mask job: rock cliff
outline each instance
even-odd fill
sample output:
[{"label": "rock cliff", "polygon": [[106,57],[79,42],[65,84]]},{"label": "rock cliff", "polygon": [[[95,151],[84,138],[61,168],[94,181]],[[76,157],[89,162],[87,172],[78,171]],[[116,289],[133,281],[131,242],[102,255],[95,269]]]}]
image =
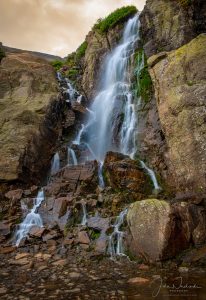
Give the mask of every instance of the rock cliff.
[{"label": "rock cliff", "polygon": [[[143,119],[142,132],[147,133],[142,139],[140,152],[142,156],[147,158],[150,163],[161,176],[166,183],[168,191],[179,195],[188,192],[187,196],[191,199],[195,195],[204,194],[204,188],[206,183],[204,169],[205,167],[204,162],[205,158],[204,149],[204,121],[203,112],[205,108],[205,69],[204,65],[205,57],[204,51],[205,43],[205,34],[197,35],[202,32],[206,32],[205,21],[203,21],[206,9],[204,1],[196,1],[192,2],[186,1],[152,1],[148,0],[144,9],[140,17],[142,25],[141,35],[144,49],[148,59],[149,70],[152,80],[155,92],[155,101],[152,99],[148,105],[147,113]],[[154,144],[157,151],[154,153]],[[153,120],[150,118],[153,114]]]},{"label": "rock cliff", "polygon": [[18,181],[30,181],[38,182],[49,163],[52,149],[58,136],[58,123],[60,119],[59,113],[61,104],[57,97],[58,88],[54,70],[46,61],[26,53],[8,54],[2,61],[0,67],[0,129],[0,182]]}]

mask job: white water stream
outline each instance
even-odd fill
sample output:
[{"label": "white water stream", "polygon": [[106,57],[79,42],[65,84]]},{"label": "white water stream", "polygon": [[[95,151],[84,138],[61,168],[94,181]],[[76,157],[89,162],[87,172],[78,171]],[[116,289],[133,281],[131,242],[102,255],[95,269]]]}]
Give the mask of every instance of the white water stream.
[{"label": "white water stream", "polygon": [[60,159],[58,151],[56,154],[55,152],[55,154],[52,161],[51,171],[51,175],[52,175],[59,171],[60,167]]},{"label": "white water stream", "polygon": [[121,227],[123,224],[128,211],[128,209],[124,209],[117,218],[114,225],[113,224],[114,229],[113,233],[110,235],[109,239],[108,252],[110,255],[110,257],[114,259],[116,255],[121,256],[125,255],[124,252],[123,241],[124,233],[125,232],[121,231]]},{"label": "white water stream", "polygon": [[40,216],[37,211],[41,204],[44,199],[44,192],[42,188],[38,193],[36,198],[34,199],[34,203],[33,207],[29,213],[28,213],[23,221],[19,226],[19,228],[16,233],[15,236],[15,243],[17,247],[18,247],[21,240],[27,236],[32,227],[36,226],[38,227],[42,227],[43,225],[42,220]]}]

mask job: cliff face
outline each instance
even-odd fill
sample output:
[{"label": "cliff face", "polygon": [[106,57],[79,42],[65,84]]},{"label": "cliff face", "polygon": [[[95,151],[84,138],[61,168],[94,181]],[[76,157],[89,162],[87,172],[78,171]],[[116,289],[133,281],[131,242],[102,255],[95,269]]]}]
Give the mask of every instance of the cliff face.
[{"label": "cliff face", "polygon": [[142,37],[146,54],[148,57],[159,52],[172,50],[178,48],[192,40],[195,36],[206,31],[206,24],[205,20],[206,12],[206,4],[204,0],[188,1],[177,0],[173,1],[169,0],[156,0],[158,1],[147,0],[146,5],[140,17],[142,25]]},{"label": "cliff face", "polygon": [[[150,104],[143,129],[144,132],[149,133],[151,127],[154,132],[152,135],[153,145],[148,145],[148,134],[144,137],[146,148],[142,148],[143,157],[146,153],[151,165],[159,172],[166,183],[170,191],[176,193],[189,192],[188,197],[195,194],[203,193],[206,185],[205,175],[204,130],[205,123],[204,119],[205,101],[205,69],[204,65],[205,59],[205,34],[197,35],[202,32],[206,32],[206,28],[204,18],[206,10],[204,1],[195,1],[190,6],[188,1],[152,1],[148,0],[141,16],[143,46],[148,59],[149,70],[155,91],[155,95],[156,101]],[[157,120],[156,126],[149,116],[153,114]],[[160,146],[158,152],[154,153],[154,145]],[[158,132],[159,137],[164,138],[159,140],[155,132]]]},{"label": "cliff face", "polygon": [[51,151],[58,136],[58,131],[57,129],[59,120],[58,109],[61,104],[57,98],[58,89],[54,70],[46,61],[26,53],[9,54],[2,61],[0,67],[0,139],[0,181],[6,182],[20,180],[28,182],[29,180],[37,182],[48,165],[51,157]]}]

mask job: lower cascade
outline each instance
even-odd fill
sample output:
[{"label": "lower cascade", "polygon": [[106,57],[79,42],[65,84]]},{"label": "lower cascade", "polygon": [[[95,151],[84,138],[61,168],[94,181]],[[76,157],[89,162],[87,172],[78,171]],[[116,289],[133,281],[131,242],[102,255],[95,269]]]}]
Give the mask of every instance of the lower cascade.
[{"label": "lower cascade", "polygon": [[51,172],[52,175],[57,172],[59,171],[60,167],[60,159],[58,151],[56,154],[55,152],[55,154],[52,161]]},{"label": "lower cascade", "polygon": [[45,199],[44,195],[44,191],[43,189],[38,192],[37,196],[34,201],[34,205],[30,212],[28,213],[23,221],[19,226],[19,229],[16,231],[15,236],[15,243],[17,247],[18,247],[22,239],[26,237],[30,231],[34,226],[41,227],[43,226],[43,223],[40,215],[37,211],[41,204],[44,200]]},{"label": "lower cascade", "polygon": [[110,236],[109,238],[108,253],[112,259],[115,259],[116,256],[123,256],[125,255],[124,252],[123,242],[124,232],[120,230],[125,220],[126,214],[127,216],[128,209],[124,209],[116,219],[115,223],[112,227],[114,228],[113,232]]}]

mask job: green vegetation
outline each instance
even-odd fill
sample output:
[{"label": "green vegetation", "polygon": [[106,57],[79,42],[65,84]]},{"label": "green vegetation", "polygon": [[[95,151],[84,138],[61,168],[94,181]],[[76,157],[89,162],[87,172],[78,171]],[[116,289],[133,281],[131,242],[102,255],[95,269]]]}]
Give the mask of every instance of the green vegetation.
[{"label": "green vegetation", "polygon": [[2,59],[6,56],[4,51],[1,47],[0,50],[0,63]]},{"label": "green vegetation", "polygon": [[[137,65],[135,73],[136,77],[136,82],[135,87],[136,95],[137,97],[141,97],[146,104],[150,99],[153,91],[153,87],[152,82],[148,69],[146,55],[145,57],[144,51],[145,50],[141,49],[137,51],[136,56],[136,65]],[[140,67],[141,65],[142,67],[142,68]]]},{"label": "green vegetation", "polygon": [[118,24],[120,24],[124,22],[130,17],[137,13],[137,10],[135,6],[126,6],[116,10],[103,19],[99,19],[96,23],[93,28],[94,30],[98,30],[101,34],[108,32],[108,30],[114,27]]},{"label": "green vegetation", "polygon": [[64,62],[59,60],[54,60],[56,61],[51,62],[52,65],[57,71],[58,69],[59,71],[60,67],[61,69],[64,64]]},{"label": "green vegetation", "polygon": [[84,56],[88,45],[87,41],[85,41],[77,48],[76,53],[76,59],[80,59]]}]

